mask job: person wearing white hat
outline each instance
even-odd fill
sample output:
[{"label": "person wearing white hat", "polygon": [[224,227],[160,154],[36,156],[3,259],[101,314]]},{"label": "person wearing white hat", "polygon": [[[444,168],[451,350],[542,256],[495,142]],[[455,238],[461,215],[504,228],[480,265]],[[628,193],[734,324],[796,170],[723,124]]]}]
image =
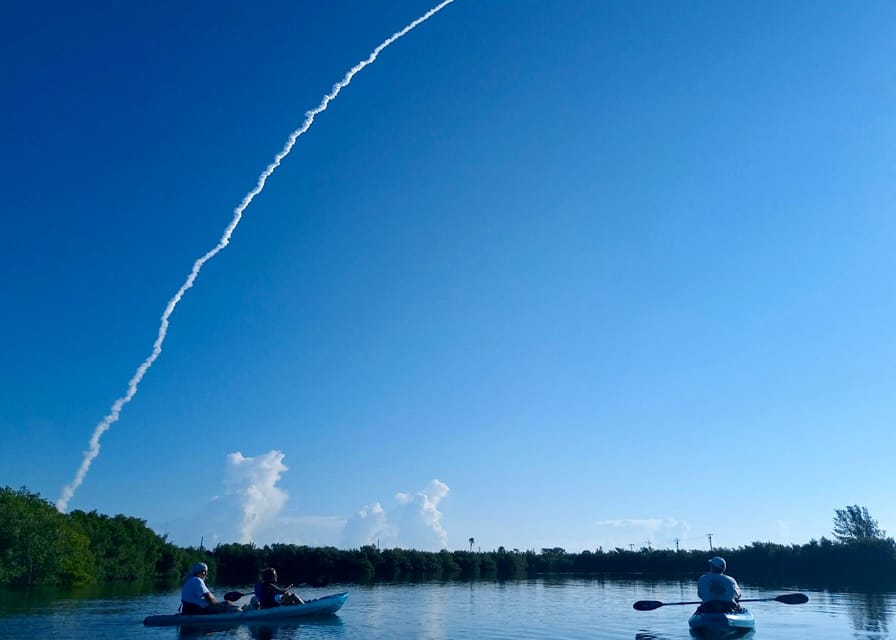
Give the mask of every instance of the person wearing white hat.
[{"label": "person wearing white hat", "polygon": [[229,602],[219,602],[208,588],[205,582],[208,572],[208,565],[202,562],[198,562],[192,566],[189,576],[185,582],[181,593],[183,615],[207,614],[229,612],[240,609],[240,607]]},{"label": "person wearing white hat", "polygon": [[704,574],[699,578],[697,586],[698,594],[702,602],[698,611],[706,613],[724,613],[735,612],[740,608],[738,602],[742,596],[739,586],[735,579],[725,574],[727,567],[726,561],[718,555],[709,560],[709,572]]}]

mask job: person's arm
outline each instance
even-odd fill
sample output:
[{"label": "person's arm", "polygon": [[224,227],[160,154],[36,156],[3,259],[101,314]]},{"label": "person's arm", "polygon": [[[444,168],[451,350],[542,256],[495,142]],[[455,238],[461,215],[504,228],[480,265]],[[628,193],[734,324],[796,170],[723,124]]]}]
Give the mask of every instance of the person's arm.
[{"label": "person's arm", "polygon": [[204,599],[212,605],[218,604],[214,596],[210,591],[205,583],[201,578],[191,578],[192,583],[190,587],[194,594],[198,594],[200,599]]}]

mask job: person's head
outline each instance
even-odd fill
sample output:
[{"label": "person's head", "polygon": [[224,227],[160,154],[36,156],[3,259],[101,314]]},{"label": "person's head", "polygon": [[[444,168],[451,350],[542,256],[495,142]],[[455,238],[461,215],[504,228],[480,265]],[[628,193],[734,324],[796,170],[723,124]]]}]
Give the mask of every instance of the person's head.
[{"label": "person's head", "polygon": [[709,560],[710,571],[714,573],[724,573],[727,567],[726,562],[724,559],[718,556],[715,556]]},{"label": "person's head", "polygon": [[208,565],[202,562],[196,562],[192,567],[190,573],[191,576],[198,576],[203,578],[207,575],[208,571]]},{"label": "person's head", "polygon": [[275,569],[269,567],[264,569],[261,573],[261,578],[262,576],[263,581],[270,582],[276,582],[277,578],[277,574]]}]

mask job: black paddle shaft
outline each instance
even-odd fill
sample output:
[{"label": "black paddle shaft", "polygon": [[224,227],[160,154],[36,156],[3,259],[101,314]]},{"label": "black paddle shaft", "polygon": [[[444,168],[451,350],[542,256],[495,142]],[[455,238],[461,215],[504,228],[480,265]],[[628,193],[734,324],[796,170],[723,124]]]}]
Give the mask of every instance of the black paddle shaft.
[{"label": "black paddle shaft", "polygon": [[[739,602],[759,602],[774,601],[786,604],[802,604],[808,602],[808,596],[802,593],[793,593],[791,594],[784,594],[771,598],[745,599],[740,600]],[[679,602],[665,603],[660,601],[650,600],[642,600],[634,603],[633,608],[640,611],[650,611],[665,606],[703,604],[699,601]]]}]

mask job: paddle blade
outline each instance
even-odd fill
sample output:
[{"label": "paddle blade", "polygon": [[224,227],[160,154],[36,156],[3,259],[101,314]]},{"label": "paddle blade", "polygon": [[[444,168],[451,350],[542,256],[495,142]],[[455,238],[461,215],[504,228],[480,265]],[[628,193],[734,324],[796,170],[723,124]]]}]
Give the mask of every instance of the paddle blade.
[{"label": "paddle blade", "polygon": [[643,601],[638,601],[633,604],[633,609],[641,611],[648,611],[656,609],[665,605],[662,601],[642,600]]},{"label": "paddle blade", "polygon": [[802,604],[808,602],[809,599],[808,596],[802,593],[793,593],[791,594],[785,594],[778,596],[774,598],[775,601],[787,604]]},{"label": "paddle blade", "polygon": [[223,599],[229,602],[235,602],[241,598],[246,594],[236,591],[232,591],[224,594]]}]

